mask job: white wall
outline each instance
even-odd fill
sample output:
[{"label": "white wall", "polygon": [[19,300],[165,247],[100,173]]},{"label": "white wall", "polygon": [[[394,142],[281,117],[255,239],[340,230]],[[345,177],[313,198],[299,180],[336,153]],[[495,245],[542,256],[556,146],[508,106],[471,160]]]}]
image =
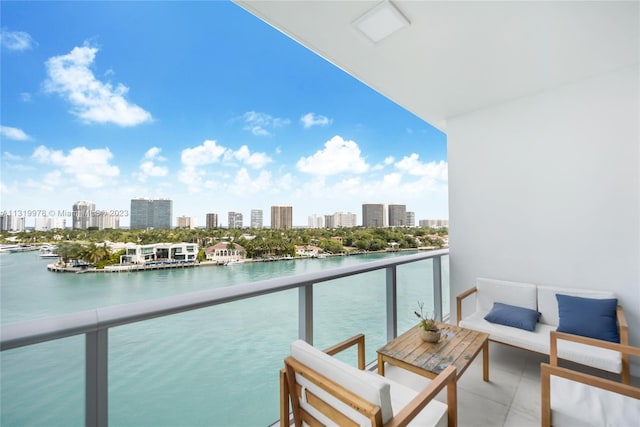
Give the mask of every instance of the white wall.
[{"label": "white wall", "polygon": [[[629,321],[632,345],[640,345],[640,78],[638,65],[626,69],[450,119],[447,124],[449,168],[451,290],[454,296],[473,285],[475,277],[488,277],[548,285],[613,290],[618,296]],[[455,299],[452,298],[451,313],[455,313]]]}]

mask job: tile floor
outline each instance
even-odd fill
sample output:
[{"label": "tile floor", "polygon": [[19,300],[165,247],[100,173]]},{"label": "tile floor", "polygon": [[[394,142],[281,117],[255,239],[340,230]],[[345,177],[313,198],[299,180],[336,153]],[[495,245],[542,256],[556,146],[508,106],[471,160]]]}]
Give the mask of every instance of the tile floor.
[{"label": "tile floor", "polygon": [[[490,342],[489,354],[490,360],[490,382],[482,381],[482,353],[480,353],[458,381],[458,427],[540,427],[540,403],[541,399],[540,380],[540,364],[547,361],[547,357],[522,350]],[[399,368],[386,367],[386,375],[417,390],[424,389],[425,379]],[[443,391],[437,398],[446,403],[446,395]],[[632,383],[640,385],[640,378],[633,378]]]}]

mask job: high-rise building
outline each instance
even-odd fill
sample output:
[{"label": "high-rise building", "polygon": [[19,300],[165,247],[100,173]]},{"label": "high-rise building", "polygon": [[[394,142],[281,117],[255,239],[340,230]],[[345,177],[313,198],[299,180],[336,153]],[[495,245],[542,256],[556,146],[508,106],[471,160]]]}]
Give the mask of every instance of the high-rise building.
[{"label": "high-rise building", "polygon": [[419,226],[422,227],[448,227],[449,223],[448,219],[424,219],[419,221]]},{"label": "high-rise building", "polygon": [[407,211],[406,214],[406,226],[411,227],[415,227],[415,212],[409,211]]},{"label": "high-rise building", "polygon": [[334,227],[344,227],[346,228],[351,227],[355,227],[357,224],[357,218],[356,214],[348,212],[336,212],[333,216],[334,220],[333,221]]},{"label": "high-rise building", "polygon": [[119,229],[120,225],[119,220],[120,222],[120,217],[115,215],[100,212],[100,214],[95,216],[93,222],[92,226],[96,227],[100,230],[107,229]]},{"label": "high-rise building", "polygon": [[64,229],[66,226],[66,219],[61,217],[49,216],[44,217],[36,217],[35,220],[34,229],[37,231],[45,231],[57,229]]},{"label": "high-rise building", "polygon": [[271,206],[271,229],[292,229],[292,206]]},{"label": "high-rise building", "polygon": [[84,201],[78,201],[73,205],[72,212],[72,229],[77,230],[85,230],[91,227],[95,227],[95,221],[94,216],[96,208],[94,202]]},{"label": "high-rise building", "polygon": [[130,211],[131,215],[130,224],[130,229],[171,229],[173,213],[172,204],[172,200],[162,198],[156,199],[138,198],[131,200],[131,207]]},{"label": "high-rise building", "polygon": [[193,229],[197,227],[196,222],[196,218],[184,216],[179,216],[181,217],[177,217],[176,226],[178,228],[182,228]]},{"label": "high-rise building", "polygon": [[239,229],[243,228],[243,216],[242,214],[238,212],[234,212],[230,211],[229,213],[228,211],[228,228],[231,229]]},{"label": "high-rise building", "polygon": [[261,209],[252,209],[251,212],[251,228],[259,229],[263,228],[263,210]]},{"label": "high-rise building", "polygon": [[316,229],[317,228],[324,228],[325,226],[325,217],[321,215],[318,215],[314,214],[308,217],[308,228]]},{"label": "high-rise building", "polygon": [[206,216],[206,228],[209,229],[218,228],[218,215],[215,213],[207,213]]},{"label": "high-rise building", "polygon": [[25,216],[11,215],[6,213],[0,216],[0,230],[5,231],[25,231]]},{"label": "high-rise building", "polygon": [[406,226],[406,205],[402,204],[388,204],[388,210],[389,226],[394,227],[399,227]]},{"label": "high-rise building", "polygon": [[336,227],[335,223],[335,219],[334,215],[324,215],[324,220],[325,228],[334,228]]},{"label": "high-rise building", "polygon": [[384,204],[363,204],[362,207],[363,223],[361,224],[365,227],[386,227],[386,220]]}]

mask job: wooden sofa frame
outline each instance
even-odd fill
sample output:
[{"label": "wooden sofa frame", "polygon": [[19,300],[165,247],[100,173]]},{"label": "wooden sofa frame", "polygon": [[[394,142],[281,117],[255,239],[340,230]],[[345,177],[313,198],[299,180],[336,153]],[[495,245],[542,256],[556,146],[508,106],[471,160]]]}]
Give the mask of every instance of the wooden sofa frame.
[{"label": "wooden sofa frame", "polygon": [[[621,305],[618,305],[616,310],[618,323],[618,328],[620,339],[620,344],[625,345],[629,344],[628,324]],[[477,292],[477,287],[474,286],[458,295],[456,298],[456,325],[459,325],[462,318],[462,303],[464,299]],[[622,364],[621,379],[624,384],[630,384],[630,377],[629,354],[622,353]],[[489,340],[500,344],[522,349],[536,353],[542,354],[526,348],[516,346],[498,341],[492,340],[490,335]]]},{"label": "wooden sofa frame", "polygon": [[548,427],[552,426],[551,411],[550,376],[552,375],[606,390],[617,393],[640,400],[640,388],[625,384],[615,381],[572,370],[558,366],[557,343],[559,339],[581,343],[604,348],[621,352],[628,358],[631,355],[640,356],[640,348],[565,333],[552,331],[550,335],[550,363],[541,363],[541,423],[542,427]]},{"label": "wooden sofa frame", "polygon": [[[303,389],[294,381],[296,373],[303,376],[308,380],[314,383],[330,394],[341,400],[369,418],[372,426],[388,427],[400,427],[408,425],[413,418],[419,414],[440,391],[447,387],[448,427],[457,427],[457,387],[456,382],[457,376],[455,366],[449,366],[442,372],[422,391],[387,423],[383,426],[381,408],[356,395],[335,382],[306,366],[290,356],[285,359],[285,368],[280,371],[280,427],[288,427],[290,423],[289,401],[291,405],[295,427],[301,426],[303,422],[312,427],[321,426],[317,420],[300,408],[298,401]],[[357,344],[358,369],[365,370],[365,338],[363,334],[359,334],[324,350],[328,355],[334,355]],[[333,420],[340,426],[351,426],[353,422],[317,397],[307,392],[308,402],[321,411],[324,415]]]}]

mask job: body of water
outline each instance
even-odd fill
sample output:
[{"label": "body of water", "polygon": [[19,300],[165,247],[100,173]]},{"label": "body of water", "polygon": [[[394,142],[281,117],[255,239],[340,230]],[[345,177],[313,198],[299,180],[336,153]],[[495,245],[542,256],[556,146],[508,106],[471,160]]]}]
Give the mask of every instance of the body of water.
[{"label": "body of water", "polygon": [[[278,374],[291,342],[298,337],[298,290],[283,292],[114,328],[109,332],[109,425],[114,426],[263,426],[278,419]],[[99,274],[62,274],[47,271],[46,266],[51,260],[40,259],[35,252],[0,255],[0,311],[3,324],[229,286],[240,286],[247,282],[329,269],[407,253],[393,253],[190,268],[148,272]],[[84,426],[84,335],[0,353],[0,426]],[[314,285],[314,345],[322,348],[361,332],[366,334],[367,360],[374,361],[376,349],[386,342],[385,271],[378,271]],[[398,319],[400,332],[417,323],[413,313],[419,300],[432,310],[432,260],[398,266]],[[443,282],[448,285],[448,264],[443,258]],[[355,355],[347,353],[343,356],[355,360]]]}]

